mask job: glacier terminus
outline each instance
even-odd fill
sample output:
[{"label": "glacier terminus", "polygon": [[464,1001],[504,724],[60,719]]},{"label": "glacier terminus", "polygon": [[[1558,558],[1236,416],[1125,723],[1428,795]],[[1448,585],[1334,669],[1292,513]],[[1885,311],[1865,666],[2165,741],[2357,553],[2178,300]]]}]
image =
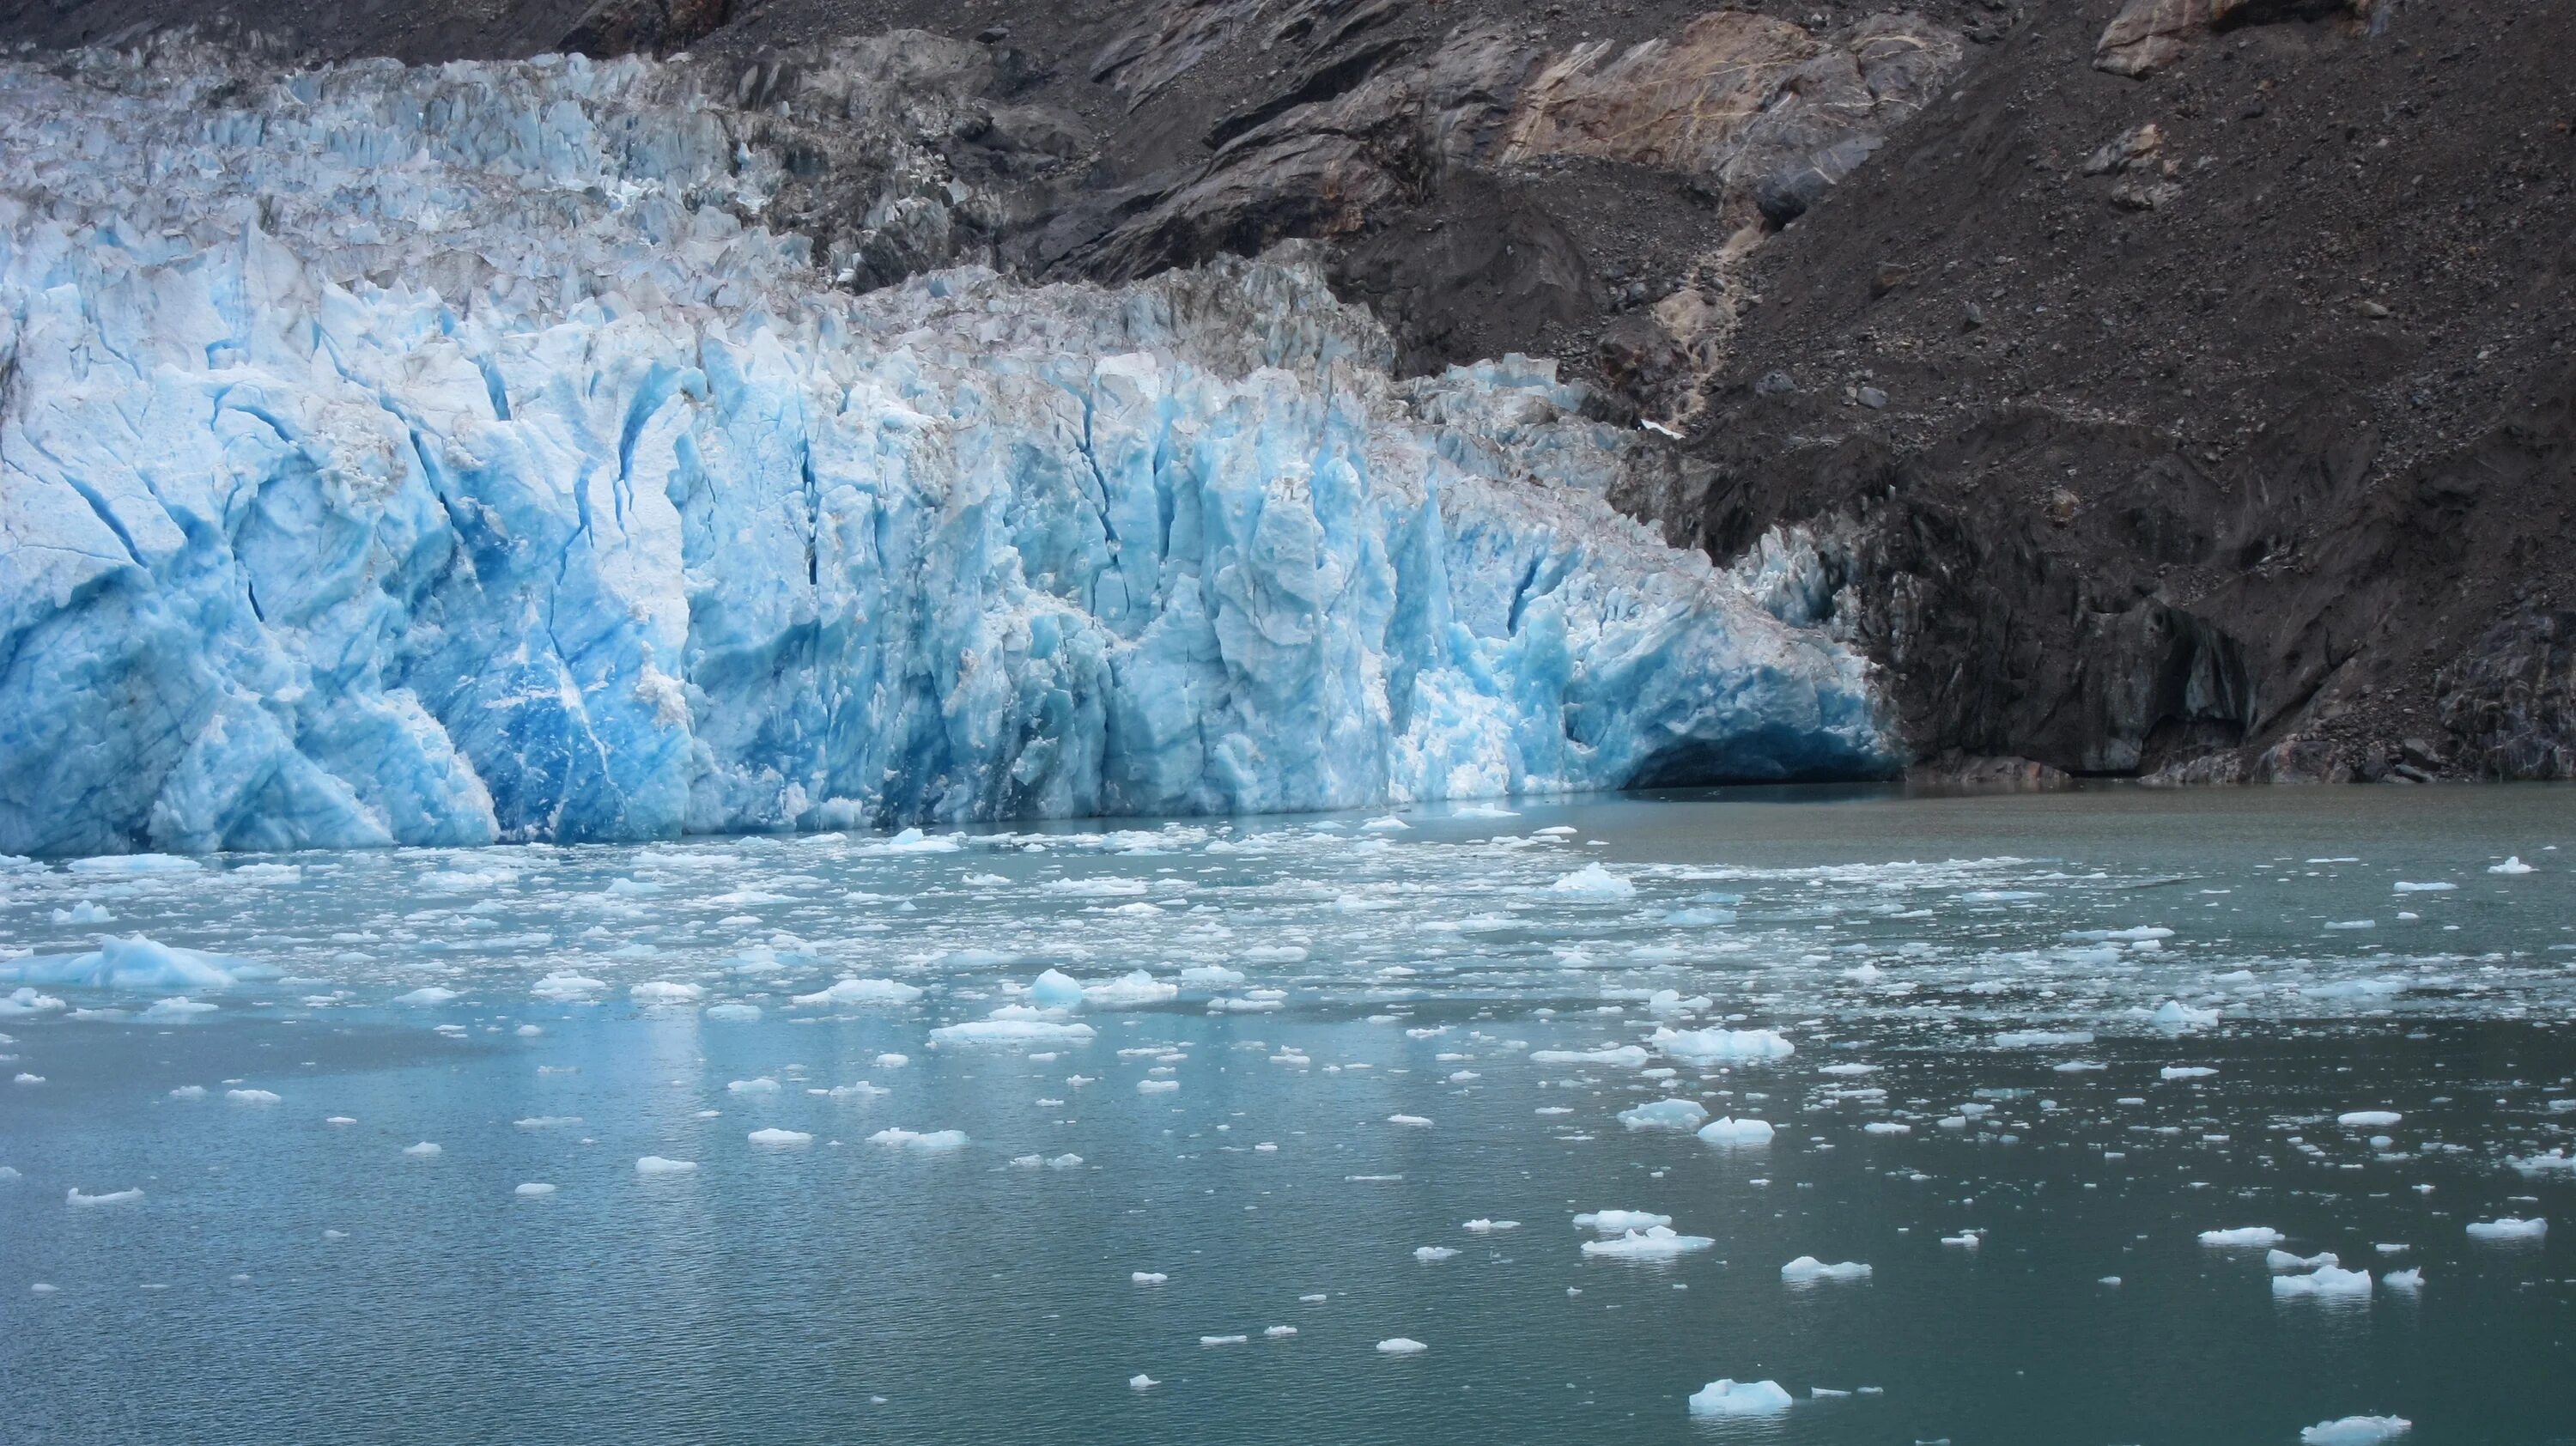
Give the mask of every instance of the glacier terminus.
[{"label": "glacier terminus", "polygon": [[[690,833],[1049,817],[1309,809],[1688,782],[1888,775],[1900,762],[1862,660],[1820,629],[1794,625],[1705,558],[1668,548],[1602,500],[1632,434],[1586,417],[1550,365],[1511,359],[1398,380],[1385,334],[1293,250],[1112,287],[1020,284],[968,260],[859,294],[807,240],[757,225],[757,204],[788,162],[686,72],[646,59],[347,66],[263,74],[161,41],[60,69],[0,66],[0,592],[0,851],[45,854],[648,839]],[[851,116],[884,113],[894,94],[857,67],[846,86]],[[919,175],[894,168],[888,222],[921,214]]]}]

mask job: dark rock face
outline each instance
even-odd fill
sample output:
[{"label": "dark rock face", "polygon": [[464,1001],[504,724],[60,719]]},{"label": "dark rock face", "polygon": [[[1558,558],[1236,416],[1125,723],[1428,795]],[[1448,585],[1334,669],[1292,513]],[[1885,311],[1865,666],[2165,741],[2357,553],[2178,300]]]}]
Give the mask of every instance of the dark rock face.
[{"label": "dark rock face", "polygon": [[[746,220],[811,236],[818,265],[858,289],[970,260],[1037,277],[1118,281],[1292,240],[1323,243],[1336,291],[1386,320],[1408,371],[1525,351],[1592,386],[1595,414],[1642,427],[1620,505],[1725,565],[1762,546],[1805,550],[1803,581],[1776,604],[1847,636],[1878,660],[1913,747],[1931,770],[2134,775],[2166,783],[2571,775],[2570,651],[2576,640],[2576,114],[2565,79],[2576,8],[2500,0],[2400,7],[2391,0],[1933,0],[1878,14],[1680,0],[1055,0],[314,0],[283,44],[322,58],[687,50],[760,117],[794,177]],[[221,0],[0,0],[0,42],[93,43],[151,25],[215,22]],[[900,146],[835,83],[854,47],[900,69],[945,141]]]}]

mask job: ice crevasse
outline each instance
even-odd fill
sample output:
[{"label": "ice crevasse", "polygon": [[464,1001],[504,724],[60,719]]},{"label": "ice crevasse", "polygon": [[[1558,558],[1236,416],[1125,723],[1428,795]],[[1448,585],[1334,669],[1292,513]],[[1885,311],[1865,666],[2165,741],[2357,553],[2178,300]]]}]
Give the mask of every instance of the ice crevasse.
[{"label": "ice crevasse", "polygon": [[699,832],[1052,816],[1306,809],[1669,782],[1884,774],[1896,763],[1863,663],[1824,634],[1783,623],[1702,558],[1668,549],[1602,501],[1628,434],[1581,418],[1548,367],[1515,359],[1398,381],[1383,331],[1333,300],[1310,262],[1230,262],[1119,288],[1023,285],[969,266],[856,296],[830,286],[804,240],[756,224],[779,161],[750,147],[744,117],[654,61],[348,66],[248,78],[180,45],[51,70],[0,65],[0,851],[49,853],[636,839]]}]

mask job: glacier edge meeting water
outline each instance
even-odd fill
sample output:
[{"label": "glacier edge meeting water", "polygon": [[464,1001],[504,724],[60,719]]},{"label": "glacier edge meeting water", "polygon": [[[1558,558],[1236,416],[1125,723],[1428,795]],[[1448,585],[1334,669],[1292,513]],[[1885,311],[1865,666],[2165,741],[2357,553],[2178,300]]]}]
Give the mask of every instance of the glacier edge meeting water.
[{"label": "glacier edge meeting water", "polygon": [[1601,499],[1626,444],[1543,365],[1510,360],[1397,381],[1386,336],[1300,260],[1222,264],[1116,289],[1022,286],[970,265],[859,296],[827,286],[804,241],[745,221],[779,171],[735,114],[652,61],[341,67],[245,80],[180,44],[0,74],[0,450],[0,850],[47,854],[645,839],[675,834],[1048,816],[1292,810],[1710,780],[1886,775],[1897,761],[1863,662],[1821,631],[1789,625],[1700,557],[1668,549]]}]

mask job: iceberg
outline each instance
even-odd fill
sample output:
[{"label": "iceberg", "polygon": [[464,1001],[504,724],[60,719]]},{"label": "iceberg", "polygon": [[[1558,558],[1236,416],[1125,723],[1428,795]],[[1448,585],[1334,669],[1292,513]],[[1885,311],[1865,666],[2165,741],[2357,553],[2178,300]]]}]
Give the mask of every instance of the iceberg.
[{"label": "iceberg", "polygon": [[1668,1098],[1620,1111],[1616,1117],[1630,1130],[1659,1129],[1689,1131],[1698,1129],[1708,1117],[1707,1110],[1696,1101],[1680,1098]]},{"label": "iceberg", "polygon": [[2396,1416],[2350,1416],[2302,1428],[2299,1439],[2303,1446],[2383,1446],[2411,1432],[2412,1421]]},{"label": "iceberg", "polygon": [[[1901,761],[1865,662],[1822,630],[1781,622],[1708,561],[1619,516],[1604,498],[1636,443],[1627,430],[1587,419],[1550,364],[1516,357],[1399,380],[1384,328],[1333,298],[1314,253],[1217,263],[1122,286],[1026,285],[969,265],[853,292],[808,238],[746,222],[788,178],[805,126],[910,125],[899,47],[841,56],[785,116],[736,108],[734,74],[638,57],[400,66],[378,60],[282,72],[180,36],[0,67],[0,367],[0,851],[51,856],[587,840],[1065,816],[1312,810],[1709,781],[1888,775]],[[931,105],[891,147],[934,158],[950,119]],[[917,206],[898,166],[878,204]]]},{"label": "iceberg", "polygon": [[791,996],[791,1003],[800,1006],[854,1007],[909,1004],[919,999],[924,992],[921,988],[893,980],[855,977],[845,977],[814,993]]},{"label": "iceberg", "polygon": [[131,938],[100,937],[97,950],[75,955],[31,956],[0,966],[0,983],[78,988],[108,991],[160,993],[227,989],[240,982],[279,978],[275,968],[252,961],[169,946],[139,935]]},{"label": "iceberg", "polygon": [[1715,1245],[1713,1238],[1679,1234],[1668,1226],[1654,1225],[1642,1230],[1628,1230],[1615,1239],[1582,1242],[1580,1249],[1584,1256],[1634,1259],[1668,1259],[1684,1253],[1708,1249]]},{"label": "iceberg", "polygon": [[1775,1128],[1767,1122],[1759,1119],[1724,1116],[1703,1125],[1697,1132],[1697,1137],[1707,1143],[1724,1146],[1766,1144],[1774,1138]]},{"label": "iceberg", "polygon": [[1757,1062],[1784,1058],[1796,1052],[1793,1042],[1771,1030],[1733,1030],[1721,1028],[1678,1031],[1658,1026],[1646,1043],[1681,1063],[1702,1066],[1726,1062]]},{"label": "iceberg", "polygon": [[1742,1382],[1721,1378],[1688,1397],[1688,1414],[1701,1417],[1724,1417],[1774,1414],[1788,1410],[1794,1399],[1774,1381]]}]

